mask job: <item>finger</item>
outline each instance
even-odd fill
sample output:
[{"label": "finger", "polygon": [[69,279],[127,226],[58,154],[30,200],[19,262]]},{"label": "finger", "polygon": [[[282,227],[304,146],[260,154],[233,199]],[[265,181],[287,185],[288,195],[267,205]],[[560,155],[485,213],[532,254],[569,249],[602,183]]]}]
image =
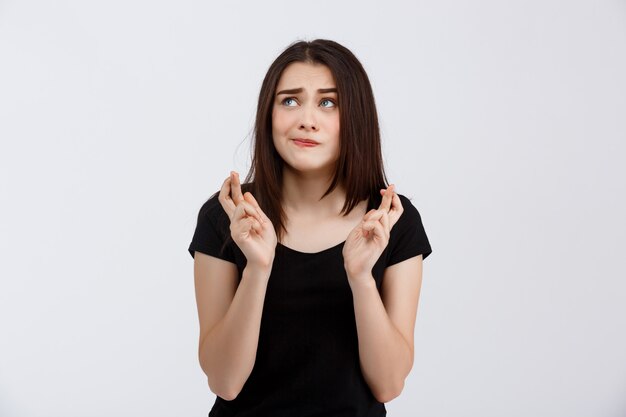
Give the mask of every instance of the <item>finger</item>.
[{"label": "finger", "polygon": [[231,177],[228,177],[223,183],[219,194],[218,199],[228,216],[228,217],[232,219],[233,214],[235,210],[236,206],[232,199],[230,195],[230,189]]},{"label": "finger", "polygon": [[232,198],[235,204],[238,205],[244,198],[241,190],[241,186],[238,173],[234,171],[231,171],[232,184],[231,185],[231,192]]},{"label": "finger", "polygon": [[244,219],[246,221],[247,229],[248,230],[252,230],[258,234],[261,235],[263,231],[263,227],[260,222],[256,219],[252,217],[248,217]]},{"label": "finger", "polygon": [[372,237],[372,235],[377,236],[382,239],[384,239],[388,238],[388,235],[385,230],[381,222],[379,221],[370,221],[363,225],[363,230],[367,231],[369,236]]},{"label": "finger", "polygon": [[234,234],[243,235],[250,234],[254,235],[255,233],[261,235],[263,232],[263,228],[255,218],[251,217],[245,217],[239,221],[231,223],[231,233]]},{"label": "finger", "polygon": [[249,216],[254,218],[260,222],[262,221],[258,213],[256,208],[246,201],[242,200],[236,207],[233,219],[230,219],[237,221]]},{"label": "finger", "polygon": [[384,230],[389,230],[390,221],[389,217],[389,213],[388,213],[383,210],[377,210],[375,214],[372,214],[368,220],[364,221],[364,225],[367,224],[369,230],[377,223],[381,224]]},{"label": "finger", "polygon": [[390,222],[389,213],[384,211],[380,219],[380,222],[383,227],[383,228],[385,231],[385,235],[387,235],[389,233],[390,229]]},{"label": "finger", "polygon": [[378,223],[375,223],[373,231],[375,236],[376,236],[385,241],[387,241],[389,237],[388,233],[381,222],[376,222]]},{"label": "finger", "polygon": [[394,184],[388,186],[382,199],[381,203],[379,207],[379,210],[384,210],[388,211],[390,210],[392,201],[393,193],[395,186]]},{"label": "finger", "polygon": [[246,192],[244,195],[244,199],[257,209],[258,212],[263,222],[268,221],[269,219],[262,210],[256,199],[254,197],[251,192]]},{"label": "finger", "polygon": [[370,215],[371,217],[373,213],[377,212],[377,210],[376,209],[372,209],[366,213],[363,217],[363,219],[362,221],[364,222],[370,219]]},{"label": "finger", "polygon": [[385,212],[378,210],[377,209],[376,213],[371,214],[369,219],[365,220],[363,220],[363,228],[367,228],[367,230],[371,230],[376,223],[380,223],[381,219]]},{"label": "finger", "polygon": [[401,216],[404,210],[400,199],[398,194],[395,192],[392,201],[392,208],[389,213],[390,225],[390,230],[394,226]]},{"label": "finger", "polygon": [[374,222],[372,221],[367,221],[363,223],[361,227],[362,235],[363,237],[367,237],[371,234],[374,227]]},{"label": "finger", "polygon": [[365,215],[362,222],[377,221],[382,217],[384,211],[372,209],[372,210]]},{"label": "finger", "polygon": [[255,219],[251,218],[249,218],[253,220],[252,227],[255,232],[260,235],[263,233],[263,226]]}]

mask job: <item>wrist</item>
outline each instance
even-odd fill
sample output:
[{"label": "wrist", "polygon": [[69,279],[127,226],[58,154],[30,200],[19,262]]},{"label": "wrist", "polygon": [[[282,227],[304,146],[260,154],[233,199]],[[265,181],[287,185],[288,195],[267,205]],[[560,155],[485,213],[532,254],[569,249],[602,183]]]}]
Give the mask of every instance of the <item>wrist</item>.
[{"label": "wrist", "polygon": [[348,282],[352,285],[356,283],[359,284],[365,284],[370,285],[368,284],[376,283],[371,272],[361,272],[355,273],[347,271],[346,272],[348,278]]},{"label": "wrist", "polygon": [[357,268],[361,270],[350,269],[347,265],[344,264],[344,268],[349,279],[354,279],[359,280],[364,279],[367,277],[371,277],[372,275],[371,270],[367,272],[367,268]]},{"label": "wrist", "polygon": [[249,271],[252,274],[256,276],[264,277],[268,278],[271,273],[272,268],[273,264],[273,258],[272,261],[264,263],[254,263],[248,262],[246,265],[245,270]]},{"label": "wrist", "polygon": [[373,291],[377,292],[378,290],[376,286],[376,282],[371,275],[367,278],[349,280],[349,284],[353,297],[359,297],[365,294],[369,294]]}]

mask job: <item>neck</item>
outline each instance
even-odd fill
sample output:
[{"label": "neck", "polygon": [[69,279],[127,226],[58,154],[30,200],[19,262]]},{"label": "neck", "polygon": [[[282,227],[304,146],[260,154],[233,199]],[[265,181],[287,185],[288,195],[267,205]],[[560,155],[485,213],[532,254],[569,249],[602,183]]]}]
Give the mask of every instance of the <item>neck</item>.
[{"label": "neck", "polygon": [[285,167],[283,174],[283,206],[286,212],[296,212],[300,215],[305,214],[310,214],[316,217],[333,216],[339,215],[344,204],[346,196],[345,188],[342,184],[338,184],[333,191],[320,200],[320,199],[329,187],[332,180],[332,176],[326,175],[303,174],[299,172],[295,172]]}]

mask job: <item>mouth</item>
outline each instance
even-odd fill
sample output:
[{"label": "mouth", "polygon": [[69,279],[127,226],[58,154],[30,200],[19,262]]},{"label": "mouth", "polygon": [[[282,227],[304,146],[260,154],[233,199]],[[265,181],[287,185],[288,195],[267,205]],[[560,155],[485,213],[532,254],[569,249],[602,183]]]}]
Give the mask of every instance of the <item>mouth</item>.
[{"label": "mouth", "polygon": [[294,138],[292,140],[298,143],[313,145],[316,145],[320,143],[318,142],[308,138]]}]

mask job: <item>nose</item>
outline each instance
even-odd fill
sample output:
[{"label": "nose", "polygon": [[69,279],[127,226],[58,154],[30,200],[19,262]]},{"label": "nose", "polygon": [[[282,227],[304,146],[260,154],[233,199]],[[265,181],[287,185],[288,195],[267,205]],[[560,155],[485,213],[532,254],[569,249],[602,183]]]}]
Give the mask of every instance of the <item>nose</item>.
[{"label": "nose", "polygon": [[300,126],[301,129],[309,130],[313,130],[313,131],[317,130],[317,125],[314,114],[315,110],[310,108],[310,106],[303,106],[301,123]]}]

